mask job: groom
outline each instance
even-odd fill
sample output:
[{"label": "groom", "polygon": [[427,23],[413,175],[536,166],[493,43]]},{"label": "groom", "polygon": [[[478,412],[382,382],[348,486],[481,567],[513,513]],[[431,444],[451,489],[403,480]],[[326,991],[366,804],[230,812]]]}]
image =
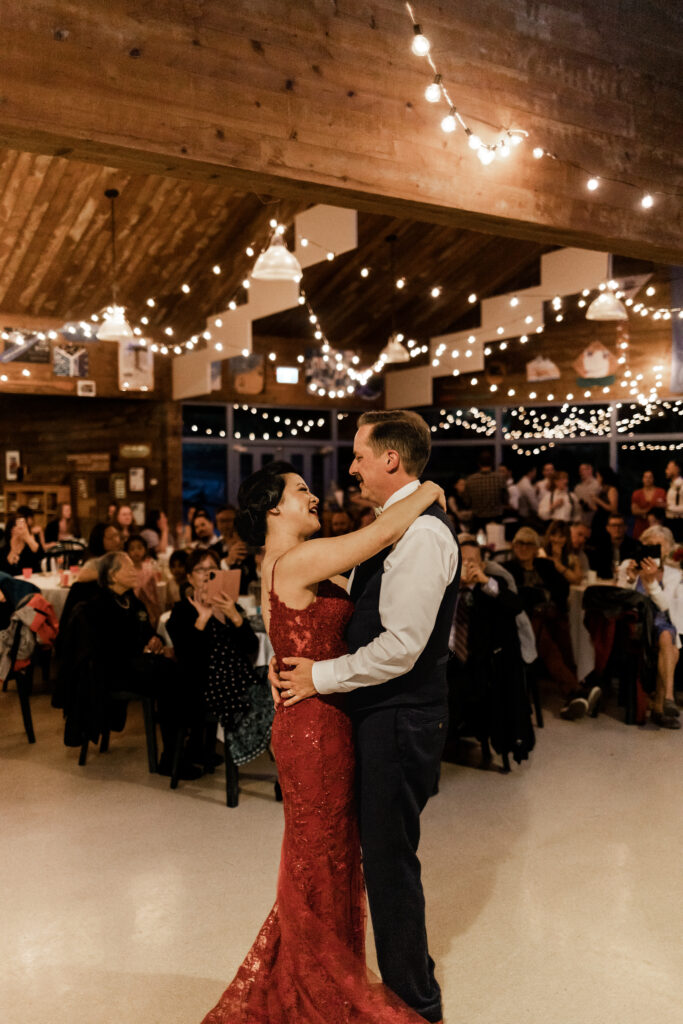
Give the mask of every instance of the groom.
[{"label": "groom", "polygon": [[[442,1020],[441,997],[427,943],[424,900],[417,852],[420,835],[420,813],[436,787],[447,728],[447,682],[448,643],[461,570],[457,544],[445,512],[435,504],[419,517],[396,544],[356,568],[348,582],[355,609],[347,631],[348,655],[314,664],[310,659],[290,658],[293,669],[281,673],[278,683],[285,706],[318,693],[350,692],[346,706],[353,718],[356,749],[358,808],[364,872],[382,980],[429,1023]],[[359,420],[350,472],[360,484],[362,496],[383,509],[416,489],[430,453],[430,430],[422,418],[411,411],[379,411],[364,413]]]}]

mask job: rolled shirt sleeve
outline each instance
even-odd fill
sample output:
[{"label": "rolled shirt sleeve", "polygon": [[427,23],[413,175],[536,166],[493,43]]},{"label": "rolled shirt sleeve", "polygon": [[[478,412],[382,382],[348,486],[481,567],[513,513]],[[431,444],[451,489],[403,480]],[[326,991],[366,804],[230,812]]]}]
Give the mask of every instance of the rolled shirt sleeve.
[{"label": "rolled shirt sleeve", "polygon": [[377,685],[407,673],[413,666],[424,649],[433,629],[446,586],[455,578],[458,562],[458,549],[454,537],[445,523],[433,516],[420,516],[409,528],[385,560],[380,592],[379,610],[383,631],[368,644],[354,653],[313,664],[313,683],[319,693],[347,692],[365,686]]}]

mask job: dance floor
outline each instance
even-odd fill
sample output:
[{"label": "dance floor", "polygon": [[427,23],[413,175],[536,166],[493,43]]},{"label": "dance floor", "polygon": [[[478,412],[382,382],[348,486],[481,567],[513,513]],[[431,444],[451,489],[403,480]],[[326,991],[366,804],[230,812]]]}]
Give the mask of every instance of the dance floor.
[{"label": "dance floor", "polygon": [[[637,1024],[680,1020],[682,800],[683,735],[652,728],[627,727],[609,715],[573,723],[560,721],[549,709],[530,762],[504,774],[445,764],[440,792],[424,814],[422,854],[431,946],[444,992],[446,1024]],[[0,725],[2,910],[0,1020],[5,1024],[198,1024],[231,978],[273,902],[283,814],[268,781],[245,780],[238,809],[226,809],[222,771],[170,792],[167,779],[147,774],[142,724],[135,710],[124,734],[114,734],[107,755],[92,750],[86,768],[77,767],[77,751],[63,747],[61,718],[43,694],[33,699],[37,744],[27,745],[15,692],[0,694]],[[252,770],[268,772],[271,764],[263,757]]]}]

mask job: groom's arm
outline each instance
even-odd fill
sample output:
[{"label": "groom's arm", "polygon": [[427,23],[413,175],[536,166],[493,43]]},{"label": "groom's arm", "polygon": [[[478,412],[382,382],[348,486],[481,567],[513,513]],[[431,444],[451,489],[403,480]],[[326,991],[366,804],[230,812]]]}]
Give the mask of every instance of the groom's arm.
[{"label": "groom's arm", "polygon": [[383,632],[368,644],[354,653],[314,664],[312,669],[313,683],[318,693],[344,692],[365,686],[376,685],[406,673],[411,669],[424,649],[433,629],[446,586],[454,579],[457,568],[458,550],[454,538],[446,525],[434,517],[420,517],[408,530],[385,561],[380,593],[379,610]]}]

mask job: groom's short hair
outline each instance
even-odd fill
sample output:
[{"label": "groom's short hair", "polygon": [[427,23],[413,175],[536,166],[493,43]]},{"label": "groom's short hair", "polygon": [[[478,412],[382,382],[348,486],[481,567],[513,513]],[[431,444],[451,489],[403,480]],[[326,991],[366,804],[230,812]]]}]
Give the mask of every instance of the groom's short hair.
[{"label": "groom's short hair", "polygon": [[369,446],[377,456],[388,450],[395,450],[399,454],[403,468],[409,474],[419,478],[428,461],[431,447],[431,435],[429,427],[422,417],[410,410],[385,410],[364,412],[359,418],[358,427],[369,425],[372,429],[368,439]]}]

